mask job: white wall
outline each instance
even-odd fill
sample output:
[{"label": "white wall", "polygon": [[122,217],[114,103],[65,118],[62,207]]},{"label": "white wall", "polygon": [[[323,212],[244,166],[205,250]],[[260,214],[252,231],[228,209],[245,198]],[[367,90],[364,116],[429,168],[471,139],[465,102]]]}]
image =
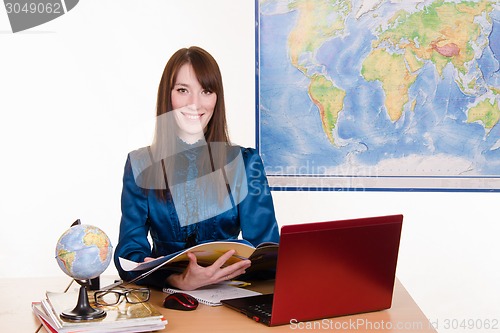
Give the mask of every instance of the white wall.
[{"label": "white wall", "polygon": [[[127,152],[149,143],[152,135],[156,90],[164,66],[170,55],[180,47],[198,45],[207,49],[219,62],[224,78],[230,130],[234,142],[247,146],[255,146],[254,74],[254,0],[191,0],[179,1],[157,0],[142,1],[138,0],[83,0],[69,13],[51,22],[22,33],[12,34],[4,11],[0,11],[0,136],[2,184],[0,188],[0,278],[11,277],[62,275],[54,258],[55,242],[75,219],[101,227],[116,245],[120,212],[121,177]],[[499,193],[326,192],[273,192],[279,225],[306,222],[397,213],[403,213],[405,218],[398,269],[398,276],[429,318],[438,323],[440,332],[450,332],[443,326],[448,319],[500,319],[500,285],[499,245],[500,223],[496,215]],[[111,265],[106,273],[116,273]]]}]

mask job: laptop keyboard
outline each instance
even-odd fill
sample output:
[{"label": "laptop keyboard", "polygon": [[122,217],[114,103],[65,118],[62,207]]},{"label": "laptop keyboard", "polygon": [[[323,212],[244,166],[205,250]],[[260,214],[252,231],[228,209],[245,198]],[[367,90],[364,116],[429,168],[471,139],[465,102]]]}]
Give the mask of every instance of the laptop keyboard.
[{"label": "laptop keyboard", "polygon": [[272,306],[271,304],[254,304],[256,305],[250,305],[248,308],[256,313],[258,313],[271,318]]}]

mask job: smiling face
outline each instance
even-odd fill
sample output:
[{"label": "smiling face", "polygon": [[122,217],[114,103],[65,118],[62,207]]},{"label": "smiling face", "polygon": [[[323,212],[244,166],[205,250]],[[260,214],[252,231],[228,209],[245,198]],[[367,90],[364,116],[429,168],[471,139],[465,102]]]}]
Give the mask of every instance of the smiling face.
[{"label": "smiling face", "polygon": [[181,139],[187,143],[193,143],[203,138],[204,132],[209,122],[212,117],[217,100],[217,95],[213,92],[205,89],[200,85],[193,68],[191,64],[187,63],[180,68],[171,91],[171,99],[173,110],[178,127],[178,134]]}]

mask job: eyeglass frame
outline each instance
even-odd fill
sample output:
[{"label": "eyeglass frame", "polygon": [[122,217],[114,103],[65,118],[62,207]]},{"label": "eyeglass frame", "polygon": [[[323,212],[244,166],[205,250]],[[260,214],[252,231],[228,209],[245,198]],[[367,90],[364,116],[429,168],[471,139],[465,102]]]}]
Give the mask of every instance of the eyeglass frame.
[{"label": "eyeglass frame", "polygon": [[[106,306],[113,306],[120,303],[123,297],[124,297],[127,303],[132,304],[138,304],[143,303],[149,301],[151,293],[149,288],[140,288],[136,289],[132,288],[124,288],[121,290],[115,289],[95,291],[94,296],[94,300],[97,305]],[[147,292],[147,299],[138,301],[133,300],[131,301],[128,297],[128,295],[133,292]],[[101,297],[112,293],[118,295],[117,299],[115,303],[102,303],[97,300]]]}]

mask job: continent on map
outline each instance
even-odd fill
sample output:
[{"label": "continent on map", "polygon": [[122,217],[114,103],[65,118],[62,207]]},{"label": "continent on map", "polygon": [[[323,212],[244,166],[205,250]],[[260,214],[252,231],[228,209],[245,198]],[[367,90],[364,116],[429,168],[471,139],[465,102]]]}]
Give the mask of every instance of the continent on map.
[{"label": "continent on map", "polygon": [[306,0],[297,0],[290,3],[290,10],[296,10],[299,16],[294,29],[290,32],[288,42],[290,53],[291,63],[305,74],[308,75],[308,69],[314,62],[313,56],[316,50],[326,41],[335,36],[345,28],[344,20],[351,10],[351,6],[350,1],[328,1]]},{"label": "continent on map", "polygon": [[72,270],[73,264],[75,260],[76,254],[77,253],[69,251],[62,249],[57,253],[57,257],[60,258],[60,259],[68,272],[70,272]]},{"label": "continent on map", "polygon": [[[440,0],[425,7],[425,9],[414,13],[399,12],[389,21],[389,27],[384,29],[380,28],[378,38],[372,45],[373,49],[364,61],[362,75],[368,81],[377,80],[382,83],[382,88],[386,95],[386,106],[389,117],[393,121],[398,120],[403,113],[405,103],[409,100],[408,91],[414,82],[419,70],[429,61],[433,63],[439,75],[442,75],[445,66],[452,64],[456,70],[455,81],[466,93],[470,91],[470,83],[478,84],[480,72],[473,73],[470,64],[487,45],[488,39],[484,36],[477,18],[491,12],[493,8],[491,1],[453,3]],[[376,67],[376,63],[385,65]]]},{"label": "continent on map", "polygon": [[326,41],[334,37],[344,30],[345,26],[344,22],[346,17],[352,10],[350,1],[331,1],[301,0],[292,2],[290,9],[297,11],[299,16],[295,28],[290,32],[288,40],[288,45],[290,52],[291,63],[307,77],[311,80],[309,87],[309,92],[311,100],[316,104],[319,110],[323,129],[329,141],[334,145],[334,140],[332,132],[336,125],[338,114],[342,109],[344,93],[341,88],[336,87],[323,76],[316,73],[314,55],[316,50]]},{"label": "continent on map", "polygon": [[110,244],[108,239],[102,236],[100,230],[94,227],[89,227],[86,231],[84,236],[83,241],[86,246],[96,246],[99,250],[99,257],[102,262],[106,261],[108,255]]},{"label": "continent on map", "polygon": [[[404,55],[394,53],[394,55],[384,50],[376,49],[365,59],[361,73],[367,81],[372,81],[376,80],[382,82],[382,88],[386,94],[385,104],[389,118],[393,121],[399,120],[403,112],[404,106],[409,100],[408,91],[411,85],[415,82],[417,75],[411,71],[410,67],[406,65],[406,60]],[[379,64],[389,64],[382,66]]]},{"label": "continent on map", "polygon": [[481,102],[475,106],[470,108],[468,112],[468,117],[467,122],[474,122],[478,121],[482,123],[486,130],[489,130],[500,121],[500,109],[498,101],[495,100],[493,104],[487,100]]},{"label": "continent on map", "polygon": [[316,74],[312,76],[309,88],[309,94],[312,100],[319,108],[323,129],[331,143],[334,143],[332,132],[336,125],[339,113],[342,109],[344,100],[346,93],[342,90],[335,87],[331,81],[321,75]]}]

